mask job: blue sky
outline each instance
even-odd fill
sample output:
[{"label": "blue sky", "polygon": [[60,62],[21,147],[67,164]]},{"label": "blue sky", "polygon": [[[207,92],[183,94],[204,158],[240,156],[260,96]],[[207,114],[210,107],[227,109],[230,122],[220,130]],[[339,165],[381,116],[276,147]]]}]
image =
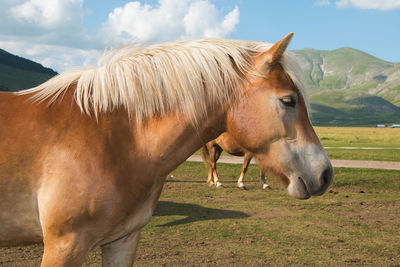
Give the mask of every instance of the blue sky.
[{"label": "blue sky", "polygon": [[[277,40],[286,32],[292,31],[296,34],[289,48],[294,49],[310,48],[321,49],[335,49],[346,46],[356,48],[386,60],[400,62],[400,1],[391,1],[397,4],[397,9],[388,10],[370,9],[362,9],[352,5],[337,7],[334,3],[338,1],[324,1],[325,5],[317,5],[318,1],[308,0],[293,1],[289,0],[280,0],[278,1],[244,1],[237,3],[240,10],[240,22],[237,26],[236,32],[231,36],[235,38],[262,40],[269,37],[271,41]],[[384,1],[363,1],[380,3]],[[260,9],[260,2],[264,3]]]},{"label": "blue sky", "polygon": [[59,71],[94,63],[106,46],[118,46],[133,42],[154,43],[189,38],[217,37],[275,42],[291,31],[296,33],[289,49],[311,48],[329,50],[347,46],[361,50],[382,59],[393,62],[400,62],[400,0],[272,0],[256,1],[234,0],[145,0],[141,1],[105,0],[0,0],[0,47],[12,53],[32,59]]}]

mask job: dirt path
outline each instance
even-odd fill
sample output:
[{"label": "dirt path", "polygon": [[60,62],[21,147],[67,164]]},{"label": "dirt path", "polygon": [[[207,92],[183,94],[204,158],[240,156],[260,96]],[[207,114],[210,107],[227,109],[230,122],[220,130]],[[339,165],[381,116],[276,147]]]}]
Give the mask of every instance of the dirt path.
[{"label": "dirt path", "polygon": [[[377,161],[370,161],[348,160],[331,160],[332,164],[334,167],[357,168],[364,168],[379,169],[396,170],[400,170],[400,162]],[[243,158],[241,157],[225,156],[221,156],[218,162],[224,163],[239,164],[243,164]],[[202,160],[200,155],[193,155],[186,160],[188,161],[201,162]],[[250,163],[255,164],[254,158]]]}]

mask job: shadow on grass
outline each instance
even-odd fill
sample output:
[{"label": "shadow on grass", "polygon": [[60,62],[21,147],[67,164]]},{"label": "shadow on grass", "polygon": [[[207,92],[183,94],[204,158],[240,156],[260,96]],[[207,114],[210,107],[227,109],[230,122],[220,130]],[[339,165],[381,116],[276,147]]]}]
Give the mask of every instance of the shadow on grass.
[{"label": "shadow on grass", "polygon": [[160,201],[157,205],[154,212],[153,216],[166,216],[175,215],[188,216],[185,218],[181,219],[161,225],[158,225],[158,227],[172,226],[194,222],[198,221],[220,219],[246,218],[250,216],[245,213],[239,211],[218,209],[208,208],[195,204],[181,203],[172,202],[168,201]]}]

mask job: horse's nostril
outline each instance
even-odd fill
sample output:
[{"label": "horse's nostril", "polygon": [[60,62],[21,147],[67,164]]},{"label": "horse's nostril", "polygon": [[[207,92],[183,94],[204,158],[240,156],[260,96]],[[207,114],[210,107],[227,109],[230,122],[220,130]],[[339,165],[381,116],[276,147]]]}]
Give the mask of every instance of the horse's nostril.
[{"label": "horse's nostril", "polygon": [[326,168],[323,172],[321,176],[321,179],[324,185],[330,185],[332,181],[333,171],[332,173],[332,168],[328,167],[329,168]]},{"label": "horse's nostril", "polygon": [[312,195],[317,196],[321,195],[328,189],[331,184],[333,180],[333,171],[332,167],[328,167],[321,173],[319,183],[320,181],[320,186],[317,188],[313,188],[317,191],[314,191]]}]

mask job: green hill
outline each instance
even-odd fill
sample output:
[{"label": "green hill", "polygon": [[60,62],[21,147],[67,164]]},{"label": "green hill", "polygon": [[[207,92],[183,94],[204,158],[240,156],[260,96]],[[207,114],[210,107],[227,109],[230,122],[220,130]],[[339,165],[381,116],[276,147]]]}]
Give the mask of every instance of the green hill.
[{"label": "green hill", "polygon": [[30,60],[10,54],[4,50],[0,49],[0,91],[16,91],[33,87],[46,81],[58,73],[49,68],[45,68],[40,64]]},{"label": "green hill", "polygon": [[350,48],[342,48],[330,51],[309,49],[297,50],[293,51],[299,59],[307,81],[311,88],[310,97],[312,105],[312,120],[315,125],[370,125],[400,123],[400,64],[388,62],[384,61],[358,50]]}]

